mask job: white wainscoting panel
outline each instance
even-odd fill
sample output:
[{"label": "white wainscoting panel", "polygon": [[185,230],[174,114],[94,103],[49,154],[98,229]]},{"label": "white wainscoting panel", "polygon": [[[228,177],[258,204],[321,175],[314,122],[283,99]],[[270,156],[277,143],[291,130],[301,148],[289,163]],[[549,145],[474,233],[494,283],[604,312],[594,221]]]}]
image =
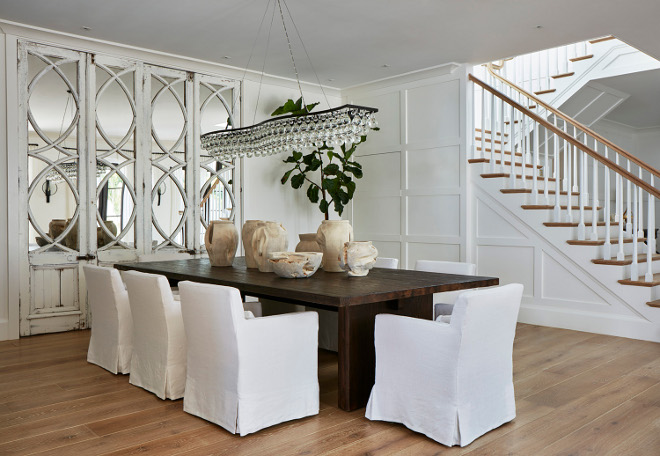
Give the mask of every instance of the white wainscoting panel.
[{"label": "white wainscoting panel", "polygon": [[529,246],[482,245],[478,245],[476,258],[477,266],[477,271],[479,275],[499,277],[501,285],[512,283],[522,283],[524,287],[524,296],[534,296],[534,248]]},{"label": "white wainscoting panel", "polygon": [[441,188],[458,188],[461,184],[460,161],[461,157],[459,145],[453,145],[438,148],[411,150],[407,150],[407,188],[410,190],[417,190],[427,188],[430,186]]},{"label": "white wainscoting panel", "polygon": [[520,239],[524,240],[527,238],[509,222],[504,218],[498,215],[491,206],[481,200],[477,200],[476,208],[477,212],[476,223],[477,237],[481,239]]},{"label": "white wainscoting panel", "polygon": [[369,133],[367,142],[361,145],[356,151],[356,155],[366,155],[391,150],[393,146],[397,147],[402,143],[401,134],[401,124],[400,120],[401,100],[401,92],[390,92],[361,98],[358,104],[365,106],[374,107],[378,108],[377,118],[380,130]]},{"label": "white wainscoting panel", "polygon": [[408,242],[407,245],[408,256],[407,254],[407,269],[413,269],[416,261],[422,259],[426,260],[431,259],[441,259],[445,261],[460,261],[460,253],[461,249],[459,244],[427,243]]},{"label": "white wainscoting panel", "polygon": [[[373,245],[378,249],[378,257],[397,258],[401,262],[400,253],[400,242],[382,241],[372,241]],[[356,234],[356,240],[364,240],[362,239],[358,238]]]},{"label": "white wainscoting panel", "polygon": [[421,196],[408,196],[408,235],[426,235],[449,236],[460,236],[460,219],[457,214],[460,214],[460,195],[425,195]]},{"label": "white wainscoting panel", "polygon": [[461,137],[460,118],[457,114],[460,110],[460,84],[457,78],[446,82],[437,84],[430,84],[414,88],[408,89],[406,94],[407,98],[406,113],[408,119],[407,128],[407,140],[408,144],[423,142],[432,142],[439,141],[446,137]]}]

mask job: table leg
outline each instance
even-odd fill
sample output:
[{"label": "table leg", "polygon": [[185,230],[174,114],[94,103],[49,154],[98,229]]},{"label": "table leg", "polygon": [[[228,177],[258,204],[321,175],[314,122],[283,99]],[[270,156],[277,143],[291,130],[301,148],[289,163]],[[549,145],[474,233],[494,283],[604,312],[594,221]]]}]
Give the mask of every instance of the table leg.
[{"label": "table leg", "polygon": [[357,305],[353,305],[339,308],[338,342],[339,384],[339,408],[349,411],[366,406],[375,378],[375,357],[374,338],[375,316],[380,313],[387,313],[427,319],[431,319],[433,310],[433,294],[421,296]]}]

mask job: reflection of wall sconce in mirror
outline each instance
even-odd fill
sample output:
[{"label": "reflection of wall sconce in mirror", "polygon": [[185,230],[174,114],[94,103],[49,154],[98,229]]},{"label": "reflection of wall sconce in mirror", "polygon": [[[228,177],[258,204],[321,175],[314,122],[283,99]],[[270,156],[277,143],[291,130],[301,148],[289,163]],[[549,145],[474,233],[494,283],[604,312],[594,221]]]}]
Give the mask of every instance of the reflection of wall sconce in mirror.
[{"label": "reflection of wall sconce in mirror", "polygon": [[51,196],[56,194],[58,189],[57,184],[53,182],[53,183],[48,179],[46,179],[46,180],[42,186],[42,190],[46,197],[46,203],[50,203],[50,198]]},{"label": "reflection of wall sconce in mirror", "polygon": [[165,194],[167,190],[167,187],[165,183],[163,181],[159,186],[157,190],[157,194],[158,198],[157,201],[157,205],[160,206],[161,202],[161,196]]}]

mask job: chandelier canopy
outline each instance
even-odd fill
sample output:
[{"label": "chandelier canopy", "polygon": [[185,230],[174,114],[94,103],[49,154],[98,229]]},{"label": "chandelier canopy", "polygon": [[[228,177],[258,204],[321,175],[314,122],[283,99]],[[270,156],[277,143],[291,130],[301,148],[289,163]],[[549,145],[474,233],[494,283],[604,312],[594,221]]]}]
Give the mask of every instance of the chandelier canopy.
[{"label": "chandelier canopy", "polygon": [[[235,158],[272,155],[303,148],[338,147],[358,142],[372,129],[376,129],[378,125],[374,115],[378,109],[348,104],[342,106],[312,113],[309,108],[319,103],[306,106],[282,7],[283,3],[288,16],[296,31],[313,71],[313,66],[285,0],[274,0],[271,24],[278,8],[301,97],[302,114],[295,114],[273,118],[253,125],[240,128],[233,128],[228,124],[227,129],[201,134],[201,146],[212,155],[222,160],[230,161]],[[325,93],[318,77],[314,70],[321,92]],[[269,0],[264,18],[271,4]]]}]

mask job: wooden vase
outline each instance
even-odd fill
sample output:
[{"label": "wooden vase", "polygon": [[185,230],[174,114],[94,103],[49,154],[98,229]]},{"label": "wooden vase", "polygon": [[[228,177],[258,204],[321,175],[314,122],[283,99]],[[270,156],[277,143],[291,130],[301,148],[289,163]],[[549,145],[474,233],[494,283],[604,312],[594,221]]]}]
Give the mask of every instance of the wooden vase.
[{"label": "wooden vase", "polygon": [[235,257],[236,252],[238,245],[238,232],[233,222],[221,220],[210,222],[205,234],[205,244],[209,259],[212,266],[221,267],[231,266]]},{"label": "wooden vase", "polygon": [[265,222],[261,220],[247,220],[244,224],[241,232],[242,242],[245,254],[245,262],[247,268],[257,268],[257,264],[252,246],[252,240],[255,232],[258,227],[263,225]]},{"label": "wooden vase", "polygon": [[288,236],[285,228],[280,223],[268,221],[257,227],[252,239],[252,248],[258,269],[262,272],[273,272],[272,264],[268,262],[269,255],[274,252],[282,252],[287,250],[288,246]]},{"label": "wooden vase", "polygon": [[304,233],[299,235],[300,242],[296,245],[295,252],[322,252],[322,250],[318,244],[316,240],[317,233]]},{"label": "wooden vase", "polygon": [[327,272],[344,272],[340,264],[340,256],[343,252],[343,248],[345,243],[353,240],[353,230],[350,224],[347,220],[324,220],[318,229],[316,239],[319,246],[323,252],[322,268]]}]

